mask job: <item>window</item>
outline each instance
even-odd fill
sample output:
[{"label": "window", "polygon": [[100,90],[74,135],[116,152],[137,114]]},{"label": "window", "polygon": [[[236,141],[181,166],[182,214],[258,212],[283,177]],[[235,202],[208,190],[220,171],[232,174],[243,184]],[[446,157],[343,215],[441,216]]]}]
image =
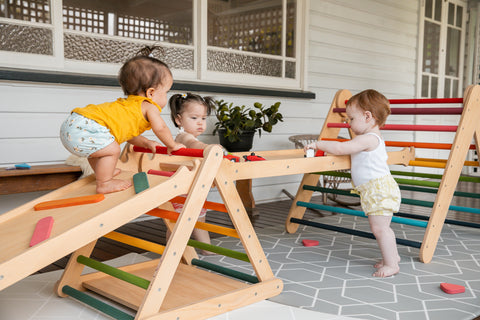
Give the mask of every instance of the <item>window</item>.
[{"label": "window", "polygon": [[[144,47],[155,45],[163,49],[155,55],[171,67],[176,79],[238,85],[298,89],[302,89],[302,73],[304,61],[303,43],[304,27],[300,15],[306,15],[305,0],[272,0],[268,1],[250,0],[160,0],[124,1],[120,3],[116,0],[90,1],[76,0],[0,0],[0,67],[9,67],[84,73],[115,75],[120,64]],[[17,53],[25,54],[29,63],[24,63]]]},{"label": "window", "polygon": [[45,55],[53,56],[53,29],[51,26],[51,14],[49,0],[35,0],[31,1],[9,0],[0,1],[0,50],[6,51]]},{"label": "window", "polygon": [[[122,63],[146,45],[160,45],[164,48],[162,57],[157,53],[157,57],[167,62],[172,69],[194,70],[193,26],[192,0],[171,1],[163,0],[127,1],[127,5],[119,6],[117,0],[109,0],[94,2],[90,2],[79,0],[63,0],[64,51],[65,59],[77,62],[87,62]],[[166,46],[169,44],[180,44],[176,46]]]},{"label": "window", "polygon": [[466,3],[460,0],[425,0],[423,8],[423,17],[422,21],[423,31],[423,39],[422,56],[419,60],[421,67],[418,96],[430,98],[440,98],[457,97],[462,95],[463,61],[465,42],[466,16]]},{"label": "window", "polygon": [[[295,78],[295,55],[294,44],[296,9],[294,1],[290,1],[284,9],[282,0],[262,1],[251,0],[249,1],[235,1],[229,2],[209,1],[208,12],[208,70],[263,75],[277,77]],[[218,48],[232,49],[240,52],[225,51]],[[245,54],[246,52],[259,53],[255,55]]]}]

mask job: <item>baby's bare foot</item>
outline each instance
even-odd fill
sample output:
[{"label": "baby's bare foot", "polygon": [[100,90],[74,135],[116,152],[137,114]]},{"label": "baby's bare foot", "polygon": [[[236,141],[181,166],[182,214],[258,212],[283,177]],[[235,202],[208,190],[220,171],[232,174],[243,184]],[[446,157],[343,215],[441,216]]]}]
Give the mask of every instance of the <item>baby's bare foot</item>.
[{"label": "baby's bare foot", "polygon": [[121,173],[121,169],[117,168],[115,168],[113,175],[114,176],[116,176],[120,174]]},{"label": "baby's bare foot", "polygon": [[[383,259],[381,260],[374,265],[374,268],[378,269],[379,268],[383,267],[384,265],[384,261]],[[398,256],[397,258],[397,262],[398,264],[401,260],[400,256]]]},{"label": "baby's bare foot", "polygon": [[97,182],[97,193],[105,194],[110,193],[121,191],[126,189],[132,186],[132,184],[130,181],[117,179],[111,179],[111,180],[104,182]]},{"label": "baby's bare foot", "polygon": [[373,275],[375,277],[383,277],[381,278],[392,276],[398,273],[399,271],[399,267],[398,265],[396,266],[383,266],[378,269],[377,270]]}]

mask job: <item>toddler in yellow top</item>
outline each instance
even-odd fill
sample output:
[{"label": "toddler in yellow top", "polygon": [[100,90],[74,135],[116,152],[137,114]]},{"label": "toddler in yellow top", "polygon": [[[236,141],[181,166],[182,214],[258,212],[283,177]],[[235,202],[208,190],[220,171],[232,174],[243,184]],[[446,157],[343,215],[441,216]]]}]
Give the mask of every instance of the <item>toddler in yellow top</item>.
[{"label": "toddler in yellow top", "polygon": [[175,141],[170,131],[161,116],[162,107],[167,104],[167,94],[173,83],[171,71],[165,63],[153,57],[144,55],[139,55],[127,61],[122,67],[119,74],[119,82],[127,98],[120,98],[116,101],[74,109],[70,115],[63,123],[60,130],[60,137],[63,144],[70,152],[78,156],[87,157],[90,164],[96,175],[96,189],[98,193],[110,193],[123,190],[133,185],[130,181],[112,178],[120,172],[116,166],[121,151],[120,144],[126,141],[132,144],[149,149],[153,152],[160,143],[141,136],[144,131],[152,129],[155,134],[165,145],[169,153],[185,147],[184,145]]}]

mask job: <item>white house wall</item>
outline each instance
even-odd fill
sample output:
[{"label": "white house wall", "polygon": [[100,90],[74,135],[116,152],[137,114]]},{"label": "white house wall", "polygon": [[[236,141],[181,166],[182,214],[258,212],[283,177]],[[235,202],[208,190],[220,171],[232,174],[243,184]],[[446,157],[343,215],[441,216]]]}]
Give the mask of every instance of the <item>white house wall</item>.
[{"label": "white house wall", "polygon": [[[280,100],[285,122],[273,127],[273,132],[255,138],[253,150],[260,155],[262,150],[286,149],[295,148],[287,137],[298,134],[318,134],[335,93],[338,89],[348,89],[355,93],[368,88],[377,89],[390,98],[413,98],[415,93],[417,42],[419,0],[355,0],[310,0],[307,90],[316,93],[316,100],[275,97],[214,94],[215,98],[251,106],[256,101],[269,105]],[[64,161],[68,156],[58,138],[58,127],[73,107],[113,100],[122,95],[120,88],[10,82],[0,82],[0,167],[22,162],[41,164]],[[253,194],[258,203],[287,197],[280,190],[285,189],[295,194],[301,177],[297,175],[254,180]],[[211,129],[203,140],[208,143],[216,143],[218,138],[211,135]],[[170,123],[168,110],[164,110],[165,120]],[[214,120],[212,116],[209,120],[209,127],[213,130]],[[413,140],[408,133],[401,140]],[[175,129],[170,124],[173,134]]]}]

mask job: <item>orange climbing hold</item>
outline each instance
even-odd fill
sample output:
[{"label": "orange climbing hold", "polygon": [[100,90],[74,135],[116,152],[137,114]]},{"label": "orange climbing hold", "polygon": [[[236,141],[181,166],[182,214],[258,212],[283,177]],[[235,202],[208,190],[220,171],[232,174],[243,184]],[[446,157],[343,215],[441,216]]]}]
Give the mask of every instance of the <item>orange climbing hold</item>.
[{"label": "orange climbing hold", "polygon": [[99,202],[105,199],[104,194],[95,194],[93,195],[83,196],[79,197],[69,198],[57,200],[48,201],[39,203],[34,206],[35,211],[52,209],[59,208],[88,204]]}]

